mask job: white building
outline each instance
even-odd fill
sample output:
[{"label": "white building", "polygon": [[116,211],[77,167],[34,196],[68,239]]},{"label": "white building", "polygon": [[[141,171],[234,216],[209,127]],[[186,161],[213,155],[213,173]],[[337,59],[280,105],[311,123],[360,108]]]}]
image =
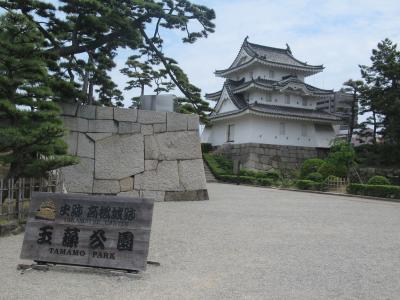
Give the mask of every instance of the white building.
[{"label": "white building", "polygon": [[210,143],[215,146],[230,144],[261,144],[294,147],[309,148],[328,148],[335,135],[332,125],[340,121],[339,117],[327,112],[317,110],[317,102],[332,97],[334,90],[324,90],[305,83],[305,78],[323,71],[323,65],[314,66],[300,61],[293,56],[289,46],[285,49],[262,46],[248,42],[246,37],[237,56],[232,64],[228,69],[215,71],[215,75],[227,78],[221,91],[205,95],[210,100],[216,101],[215,110],[209,117],[211,126],[206,127],[202,135],[202,141]]}]

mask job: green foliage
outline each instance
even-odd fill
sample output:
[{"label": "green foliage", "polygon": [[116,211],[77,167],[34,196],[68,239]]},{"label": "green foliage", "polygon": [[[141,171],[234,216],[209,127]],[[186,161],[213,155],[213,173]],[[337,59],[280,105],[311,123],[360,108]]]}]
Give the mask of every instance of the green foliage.
[{"label": "green foliage", "polygon": [[324,179],[323,175],[321,173],[317,172],[312,172],[314,173],[310,173],[306,178],[308,180],[309,180],[317,182],[322,182]]},{"label": "green foliage", "polygon": [[56,103],[52,101],[53,94],[49,86],[50,79],[48,75],[47,64],[42,58],[41,49],[44,45],[44,41],[36,27],[23,15],[8,13],[0,17],[0,122],[2,126],[0,130],[0,164],[10,165],[9,177],[18,178],[22,176],[42,176],[48,171],[78,162],[75,158],[67,155],[67,144],[61,139],[65,133],[62,123],[59,117],[60,109]]},{"label": "green foliage", "polygon": [[327,161],[333,164],[338,167],[342,167],[342,171],[344,168],[346,173],[351,167],[355,166],[355,152],[353,146],[345,141],[344,141],[340,139],[335,139],[337,140],[334,140],[331,146],[328,156],[326,160]]},{"label": "green foliage", "polygon": [[[192,3],[186,0],[148,0],[144,1],[120,0],[116,1],[100,0],[76,1],[72,0],[52,1],[45,0],[25,1],[1,0],[0,5],[3,10],[23,14],[35,27],[37,35],[43,38],[42,57],[48,58],[53,77],[52,84],[56,98],[62,101],[90,103],[97,103],[101,105],[122,105],[122,94],[108,74],[116,67],[115,60],[118,49],[124,48],[131,52],[126,72],[130,79],[127,87],[140,89],[151,84],[156,93],[168,90],[175,84],[184,96],[180,102],[181,112],[198,113],[203,119],[206,112],[211,111],[207,101],[201,100],[201,90],[190,83],[187,76],[174,59],[166,56],[163,51],[164,41],[163,35],[175,30],[183,34],[182,43],[193,43],[200,38],[205,38],[214,31],[215,12],[205,6]],[[134,66],[138,67],[136,73]]]},{"label": "green foliage", "polygon": [[221,155],[214,155],[209,153],[205,153],[204,152],[203,157],[207,163],[213,173],[217,178],[222,175],[232,175],[232,162],[227,159]]},{"label": "green foliage", "polygon": [[212,144],[210,143],[202,143],[201,146],[202,153],[207,153],[211,152],[213,148],[212,149]]},{"label": "green foliage", "polygon": [[380,185],[360,184],[350,184],[347,188],[347,192],[351,194],[366,196],[378,197],[387,198],[391,198],[400,199],[400,186],[384,185]]},{"label": "green foliage", "polygon": [[335,175],[336,177],[336,166],[333,164],[329,162],[324,162],[318,169],[318,173],[319,173],[324,177],[322,178],[326,178],[331,175]]},{"label": "green foliage", "polygon": [[324,183],[331,181],[334,182],[339,180],[340,178],[338,176],[330,175],[324,179]]},{"label": "green foliage", "polygon": [[366,144],[355,147],[356,157],[357,163],[363,166],[390,167],[400,167],[400,148],[398,145],[386,144]]},{"label": "green foliage", "polygon": [[316,158],[311,158],[313,159],[308,159],[303,162],[300,172],[300,178],[306,178],[310,173],[317,172],[319,168],[324,162],[322,159]]},{"label": "green foliage", "polygon": [[270,186],[274,185],[274,181],[268,178],[258,178],[251,176],[247,176],[225,175],[221,175],[221,180],[228,182],[236,183],[256,185],[266,186]]},{"label": "green foliage", "polygon": [[298,189],[305,190],[314,190],[319,191],[323,190],[323,183],[310,180],[297,180],[296,182],[296,186]]},{"label": "green foliage", "polygon": [[369,185],[391,185],[390,181],[385,177],[384,176],[380,176],[376,175],[378,176],[374,176],[369,179],[368,182]]}]

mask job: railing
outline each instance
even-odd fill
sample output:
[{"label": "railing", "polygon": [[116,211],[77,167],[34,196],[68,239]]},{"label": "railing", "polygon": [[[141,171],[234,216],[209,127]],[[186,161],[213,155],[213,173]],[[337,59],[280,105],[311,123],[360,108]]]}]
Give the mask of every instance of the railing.
[{"label": "railing", "polygon": [[0,179],[0,223],[5,221],[16,220],[23,221],[26,217],[28,213],[29,203],[33,192],[39,191],[40,192],[62,192],[63,182],[62,177],[60,172],[53,172],[44,178],[21,178],[17,180],[11,179],[8,180]]},{"label": "railing", "polygon": [[326,180],[326,185],[327,191],[342,193],[346,193],[346,189],[348,184],[348,182],[347,178],[328,178],[327,182]]}]

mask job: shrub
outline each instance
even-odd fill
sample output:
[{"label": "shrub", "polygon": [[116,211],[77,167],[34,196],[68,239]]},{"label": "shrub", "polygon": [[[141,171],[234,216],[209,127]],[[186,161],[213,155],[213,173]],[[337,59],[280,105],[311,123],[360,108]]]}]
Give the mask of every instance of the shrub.
[{"label": "shrub", "polygon": [[368,185],[389,185],[391,184],[389,180],[386,177],[382,176],[372,176],[368,181]]},{"label": "shrub", "polygon": [[269,186],[273,185],[274,182],[275,181],[269,178],[257,178],[256,181],[257,184],[264,186]]},{"label": "shrub", "polygon": [[224,173],[227,174],[232,174],[233,168],[233,162],[222,155],[213,155],[214,159],[220,168],[220,169],[224,170]]},{"label": "shrub", "polygon": [[317,172],[312,172],[314,173],[310,173],[306,178],[308,180],[314,181],[317,182],[322,182],[324,178],[323,177],[321,173]]},{"label": "shrub", "polygon": [[332,175],[330,175],[326,178],[325,178],[324,182],[331,181],[338,181],[340,178],[336,176]]},{"label": "shrub", "polygon": [[319,182],[317,182],[310,180],[297,180],[296,182],[296,186],[298,189],[305,190],[323,190],[323,184]]},{"label": "shrub", "polygon": [[251,170],[246,169],[242,169],[239,171],[239,175],[242,176],[246,176],[255,177],[258,172]]},{"label": "shrub", "polygon": [[314,159],[308,159],[303,162],[300,172],[300,177],[303,178],[307,178],[305,177],[311,173],[316,172],[317,172],[319,168],[324,162],[322,159],[316,158],[312,158]]},{"label": "shrub", "polygon": [[400,199],[400,186],[386,185],[380,185],[358,184],[350,184],[347,188],[347,192],[351,194],[369,196],[387,198],[391,198]]},{"label": "shrub", "polygon": [[271,179],[275,181],[276,181],[280,179],[280,174],[276,171],[269,171],[265,172],[266,179],[267,178]]},{"label": "shrub", "polygon": [[228,174],[232,174],[232,169],[229,169],[226,167],[230,165],[227,163],[223,163],[221,166],[221,158],[218,156],[206,153],[204,153],[203,156],[205,160],[210,168],[213,174],[218,178],[222,175]]},{"label": "shrub", "polygon": [[319,173],[324,177],[322,178],[326,178],[331,175],[336,175],[336,169],[335,165],[329,162],[323,162],[319,168],[318,169],[318,173]]},{"label": "shrub", "polygon": [[212,147],[211,143],[202,143],[201,146],[202,153],[208,153],[212,151]]},{"label": "shrub", "polygon": [[355,147],[356,156],[357,158],[357,162],[364,166],[394,167],[400,166],[400,160],[397,158],[400,157],[400,147],[395,144],[366,144]]}]

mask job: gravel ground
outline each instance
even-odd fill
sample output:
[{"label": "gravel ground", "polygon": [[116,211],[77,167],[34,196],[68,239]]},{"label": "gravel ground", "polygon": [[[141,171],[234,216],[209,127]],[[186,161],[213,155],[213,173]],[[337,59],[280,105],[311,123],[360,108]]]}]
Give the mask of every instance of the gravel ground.
[{"label": "gravel ground", "polygon": [[231,185],[209,184],[210,201],[177,203],[156,203],[149,260],[161,262],[161,267],[149,266],[147,271],[134,278],[61,271],[27,271],[22,275],[16,270],[23,235],[0,238],[0,299],[208,299],[400,299],[400,204],[370,200]]}]

